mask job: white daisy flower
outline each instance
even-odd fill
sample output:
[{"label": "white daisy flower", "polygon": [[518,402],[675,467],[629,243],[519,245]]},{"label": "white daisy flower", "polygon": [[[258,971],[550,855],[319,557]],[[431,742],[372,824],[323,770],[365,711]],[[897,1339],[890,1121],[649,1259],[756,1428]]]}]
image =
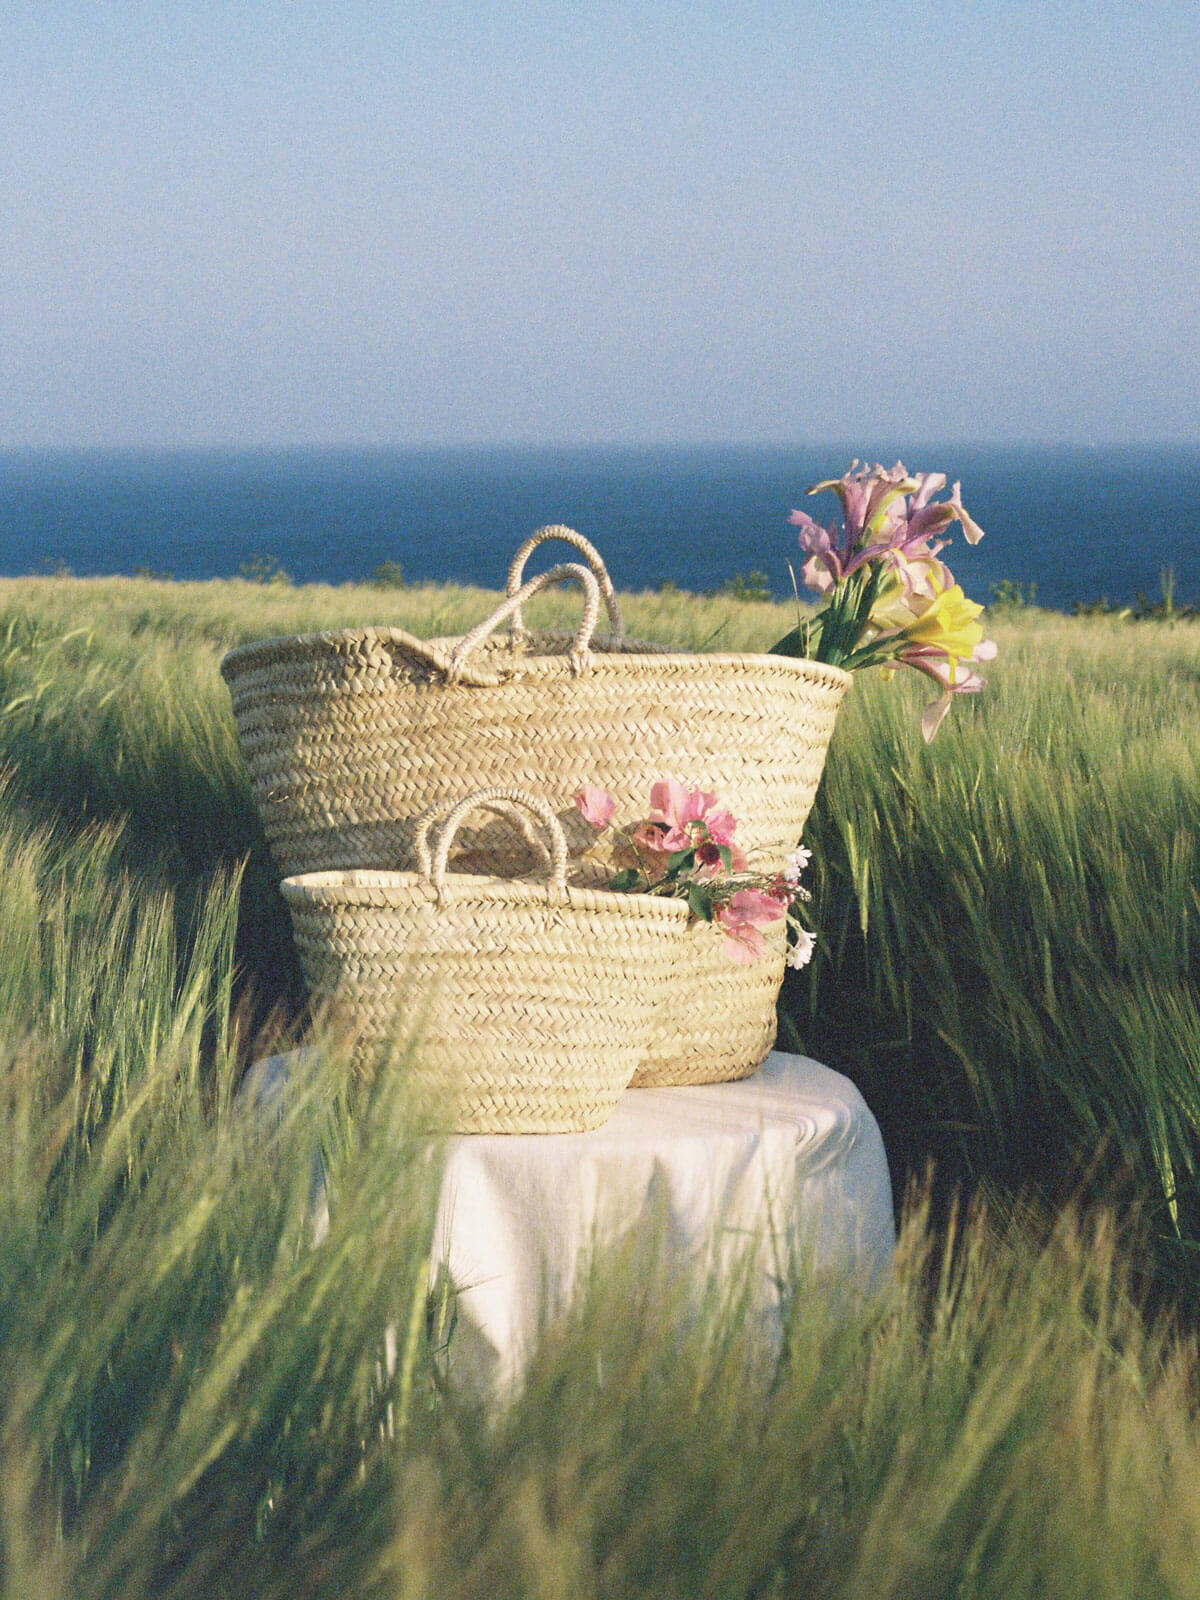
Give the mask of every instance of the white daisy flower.
[{"label": "white daisy flower", "polygon": [[784,879],[791,885],[798,883],[801,874],[811,861],[811,850],[803,846],[799,846],[786,857],[784,867]]},{"label": "white daisy flower", "polygon": [[804,967],[811,959],[816,941],[816,935],[806,930],[798,930],[796,937],[796,942],[789,950],[786,957],[786,966],[798,969]]}]

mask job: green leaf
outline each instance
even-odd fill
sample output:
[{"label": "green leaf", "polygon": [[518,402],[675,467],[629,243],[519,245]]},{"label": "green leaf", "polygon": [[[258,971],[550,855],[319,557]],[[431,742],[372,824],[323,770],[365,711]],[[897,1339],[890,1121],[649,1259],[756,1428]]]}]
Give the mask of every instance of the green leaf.
[{"label": "green leaf", "polygon": [[687,904],[693,916],[705,921],[711,922],[713,918],[713,909],[711,900],[708,893],[701,885],[691,882],[687,884],[686,893]]},{"label": "green leaf", "polygon": [[635,890],[639,885],[642,876],[636,868],[624,868],[616,873],[609,881],[609,889],[616,892],[629,892]]}]

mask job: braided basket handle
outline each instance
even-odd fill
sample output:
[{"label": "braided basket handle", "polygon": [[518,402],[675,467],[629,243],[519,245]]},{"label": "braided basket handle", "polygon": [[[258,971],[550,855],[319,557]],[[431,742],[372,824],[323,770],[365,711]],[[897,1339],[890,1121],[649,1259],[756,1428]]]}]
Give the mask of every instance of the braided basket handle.
[{"label": "braided basket handle", "polygon": [[[625,626],[618,599],[604,561],[597,550],[586,537],[565,525],[547,525],[537,530],[523,543],[514,556],[507,579],[506,593],[511,597],[516,595],[521,586],[525,564],[533,551],[547,540],[559,540],[570,544],[583,555],[598,584],[607,609],[612,634],[616,639],[624,636]],[[526,631],[519,608],[512,614],[511,631],[518,638],[525,637]]]},{"label": "braided basket handle", "polygon": [[[450,848],[460,825],[471,812],[480,808],[515,816],[522,822],[524,834],[541,849],[548,870],[547,887],[553,897],[566,897],[567,845],[561,823],[545,801],[521,790],[496,786],[477,789],[454,804],[446,812],[444,802],[430,807],[418,817],[413,843],[418,869],[440,899],[443,893]],[[549,847],[528,828],[530,816],[541,823],[549,840]],[[430,827],[444,811],[444,817],[431,855],[429,841]]]},{"label": "braided basket handle", "polygon": [[[573,671],[577,674],[587,670],[591,662],[590,644],[598,617],[601,591],[597,579],[589,568],[577,564],[570,563],[557,566],[533,578],[507,597],[493,613],[460,639],[450,658],[447,682],[462,682],[469,657],[506,617],[519,615],[520,607],[537,592],[566,578],[579,582],[584,590],[584,611],[570,650]],[[495,682],[495,674],[487,674],[486,681]],[[465,681],[472,681],[471,673],[467,673]]]}]

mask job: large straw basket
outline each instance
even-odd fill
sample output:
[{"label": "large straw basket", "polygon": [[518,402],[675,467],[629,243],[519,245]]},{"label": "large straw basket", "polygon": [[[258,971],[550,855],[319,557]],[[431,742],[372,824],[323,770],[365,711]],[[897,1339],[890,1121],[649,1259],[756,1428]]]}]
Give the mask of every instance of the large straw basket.
[{"label": "large straw basket", "polygon": [[[222,662],[252,787],[277,864],[284,876],[336,868],[393,868],[410,862],[415,817],[483,785],[534,789],[564,815],[582,783],[598,783],[616,798],[618,824],[644,817],[652,782],[667,777],[715,792],[739,820],[738,841],[756,867],[775,868],[798,841],[815,793],[847,675],[837,667],[767,654],[673,652],[628,640],[605,565],[589,542],[567,528],[540,529],[519,550],[510,570],[507,598],[484,623],[460,638],[422,641],[397,628],[366,628],[264,640],[234,649]],[[537,590],[566,577],[584,586],[583,616],[575,634],[531,633],[522,625],[521,606]],[[508,870],[528,863],[527,849],[507,817],[463,838],[466,864]],[[563,565],[524,584],[524,564],[534,547],[553,537],[582,551],[588,566]],[[600,599],[607,605],[611,632],[595,636]],[[509,617],[510,632],[495,631]]]},{"label": "large straw basket", "polygon": [[[495,786],[470,795],[449,809],[431,853],[428,836],[434,813],[424,815],[415,834],[416,872],[334,871],[288,878],[281,884],[313,1000],[332,1003],[357,1036],[356,1050],[364,1060],[387,1041],[415,1027],[414,1071],[422,1085],[445,1098],[448,1125],[460,1132],[579,1132],[605,1123],[642,1057],[653,1012],[668,988],[691,929],[683,901],[567,887],[567,843],[551,808],[531,796]],[[481,806],[536,819],[549,842],[548,871],[537,883],[447,872],[448,854],[460,824]]]}]

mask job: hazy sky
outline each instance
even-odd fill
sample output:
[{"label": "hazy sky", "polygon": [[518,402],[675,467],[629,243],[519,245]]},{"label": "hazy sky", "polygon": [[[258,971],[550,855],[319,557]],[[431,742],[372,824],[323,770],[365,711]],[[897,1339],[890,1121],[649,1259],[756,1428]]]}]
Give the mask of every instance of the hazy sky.
[{"label": "hazy sky", "polygon": [[1200,8],[1191,0],[994,0],[824,1],[496,0],[7,0],[0,15],[0,446],[320,443],[782,441],[841,439],[1133,441],[1200,438]]}]

